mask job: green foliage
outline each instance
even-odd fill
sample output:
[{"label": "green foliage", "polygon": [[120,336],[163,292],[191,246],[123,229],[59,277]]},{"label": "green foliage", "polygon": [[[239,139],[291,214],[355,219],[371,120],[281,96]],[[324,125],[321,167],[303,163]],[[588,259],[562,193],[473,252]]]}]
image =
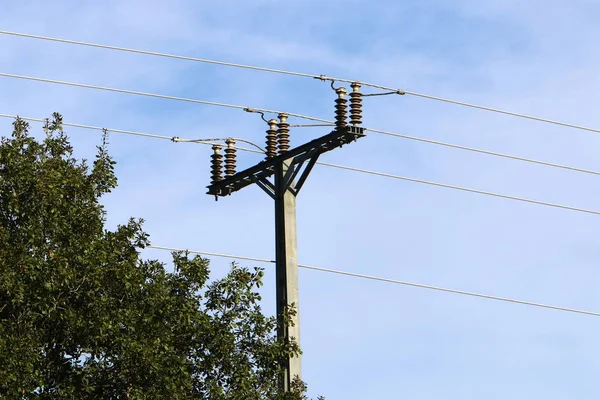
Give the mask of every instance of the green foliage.
[{"label": "green foliage", "polygon": [[2,138],[0,145],[0,398],[12,399],[304,399],[304,383],[296,382],[296,393],[285,395],[277,391],[278,359],[300,351],[295,343],[286,345],[276,340],[276,319],[262,315],[257,290],[261,283],[262,271],[233,266],[227,278],[210,283],[208,260],[183,253],[173,253],[174,272],[168,273],[158,261],[141,261],[138,251],[149,243],[140,220],[131,220],[111,232],[104,228],[105,212],[98,199],[116,187],[114,163],[106,151],[106,133],[91,168],[86,163],[75,159],[67,137],[63,132],[61,116],[55,113],[45,126],[46,138],[39,142],[29,135],[28,123],[18,118],[11,138]]}]

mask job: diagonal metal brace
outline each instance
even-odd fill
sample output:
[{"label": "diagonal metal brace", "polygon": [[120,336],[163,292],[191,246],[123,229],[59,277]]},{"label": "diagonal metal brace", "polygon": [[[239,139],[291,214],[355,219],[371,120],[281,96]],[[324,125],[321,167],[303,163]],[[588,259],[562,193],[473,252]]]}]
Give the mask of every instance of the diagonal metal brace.
[{"label": "diagonal metal brace", "polygon": [[[283,179],[284,183],[282,190],[284,191],[291,190],[296,196],[299,191],[299,186],[294,185],[294,181],[302,169],[304,164],[307,159],[311,159],[318,156],[317,149],[311,149],[311,150],[303,154],[294,157],[288,165],[286,165],[287,169],[286,173]],[[303,171],[301,176],[305,175]],[[283,163],[288,163],[288,160]]]},{"label": "diagonal metal brace", "polygon": [[[276,166],[286,161],[292,164],[296,159],[296,164],[300,164],[310,159],[309,163],[300,177],[297,186],[294,190],[297,192],[306,179],[306,177],[314,165],[319,155],[356,140],[364,136],[364,128],[349,126],[339,129],[339,128],[326,135],[299,146],[275,157],[264,160],[260,162],[256,165],[208,186],[208,190],[207,194],[215,196],[226,196],[256,182],[260,182],[268,187],[270,183],[266,184],[266,179],[272,176],[276,170]],[[302,165],[297,165],[298,168],[289,168],[293,171],[289,174],[290,184],[298,174]]]},{"label": "diagonal metal brace", "polygon": [[316,154],[312,155],[307,165],[304,169],[298,181],[294,186],[293,191],[294,189],[294,194],[297,195],[301,189],[303,185],[311,171],[318,159],[320,154],[318,153],[314,153]]},{"label": "diagonal metal brace", "polygon": [[275,199],[276,193],[275,187],[273,183],[272,183],[266,178],[265,177],[259,178],[255,176],[251,176],[252,181],[258,185],[265,192],[273,199]]}]

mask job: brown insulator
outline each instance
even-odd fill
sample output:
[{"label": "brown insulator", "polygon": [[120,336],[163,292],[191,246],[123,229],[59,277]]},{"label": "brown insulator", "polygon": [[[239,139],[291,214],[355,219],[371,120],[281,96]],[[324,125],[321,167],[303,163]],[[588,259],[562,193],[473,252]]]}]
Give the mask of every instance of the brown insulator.
[{"label": "brown insulator", "polygon": [[278,129],[277,130],[277,140],[279,152],[281,154],[289,150],[290,146],[289,131],[289,124],[287,123],[287,119],[288,115],[283,113],[278,115],[279,121],[277,125]]},{"label": "brown insulator", "polygon": [[350,95],[350,125],[356,126],[362,124],[362,93],[359,92],[361,85],[359,82],[354,82],[350,85],[352,88],[352,92],[348,95]]},{"label": "brown insulator", "polygon": [[266,132],[266,157],[269,158],[275,157],[277,154],[277,143],[278,133],[277,128],[278,124],[276,119],[272,119],[268,121],[269,128]]},{"label": "brown insulator", "polygon": [[221,153],[221,145],[212,145],[213,153],[211,156],[211,184],[214,184],[222,180],[222,159],[223,157]]},{"label": "brown insulator", "polygon": [[335,101],[335,122],[336,128],[343,128],[347,126],[347,120],[346,122],[347,114],[347,100],[345,97],[346,93],[346,89],[342,87],[335,90],[339,97]]},{"label": "brown insulator", "polygon": [[235,140],[230,138],[225,141],[227,145],[225,152],[225,176],[228,177],[234,175],[236,172],[236,155]]}]

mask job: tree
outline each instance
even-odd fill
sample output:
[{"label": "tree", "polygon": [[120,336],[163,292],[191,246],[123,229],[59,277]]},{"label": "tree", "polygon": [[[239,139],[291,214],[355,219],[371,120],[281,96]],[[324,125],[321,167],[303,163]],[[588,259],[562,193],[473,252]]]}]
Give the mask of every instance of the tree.
[{"label": "tree", "polygon": [[0,141],[0,398],[75,399],[303,399],[304,384],[298,381],[295,393],[286,395],[277,391],[278,361],[288,354],[300,352],[296,343],[284,344],[276,339],[276,319],[262,314],[258,289],[263,273],[260,269],[250,270],[234,264],[227,278],[209,283],[209,260],[183,253],[173,253],[174,272],[166,272],[164,265],[156,260],[140,260],[139,251],[149,244],[149,238],[142,228],[142,220],[130,220],[113,231],[104,229],[105,211],[98,200],[117,186],[113,161],[107,153],[106,131],[92,166],[73,157],[72,148],[62,128],[61,116],[55,113],[45,126],[46,138],[39,142],[30,136],[28,124],[17,117],[12,135]]}]

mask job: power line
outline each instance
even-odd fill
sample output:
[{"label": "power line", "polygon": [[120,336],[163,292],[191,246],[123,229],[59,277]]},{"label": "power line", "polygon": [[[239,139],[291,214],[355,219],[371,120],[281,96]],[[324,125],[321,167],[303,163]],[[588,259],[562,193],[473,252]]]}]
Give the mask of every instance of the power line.
[{"label": "power line", "polygon": [[[387,173],[323,162],[317,162],[317,164],[329,167],[389,178],[402,180],[445,188],[467,192],[512,200],[550,207],[563,209],[597,215],[600,215],[600,211],[591,210],[553,203],[502,194],[435,182],[413,178]],[[209,139],[199,139],[193,140],[176,137],[172,137],[148,134],[133,131],[129,131],[85,125],[68,123],[63,123],[63,125],[102,131],[105,130],[112,132],[144,136],[169,140],[175,142],[196,142],[202,144],[212,144]],[[247,148],[235,147],[238,149],[244,151],[263,154],[262,151]],[[44,119],[21,117],[22,119],[41,122],[45,122]],[[0,117],[6,117],[15,118],[16,116],[5,114],[0,114]]]},{"label": "power line", "polygon": [[[85,129],[101,131],[105,131],[124,134],[167,140],[174,142],[190,142],[208,145],[217,144],[213,142],[224,140],[226,138],[206,139],[184,139],[177,136],[171,136],[159,135],[135,131],[112,128],[105,128],[97,126],[87,125],[75,123],[62,122],[62,125]],[[0,117],[14,119],[18,117],[24,120],[45,123],[47,119],[20,116],[0,113]],[[235,148],[243,151],[263,154],[264,152],[237,146]],[[234,138],[234,139],[252,144],[254,146],[258,145],[244,139]]]},{"label": "power line", "polygon": [[592,170],[575,167],[533,159],[496,152],[454,144],[428,139],[401,134],[392,132],[369,128],[366,128],[366,130],[394,137],[400,138],[448,147],[472,152],[504,158],[530,163],[542,165],[561,169],[565,169],[578,172],[595,175],[600,175],[600,172]]},{"label": "power line", "polygon": [[388,94],[410,95],[453,104],[521,118],[523,118],[591,132],[600,133],[600,129],[592,128],[534,116],[495,108],[478,105],[431,95],[404,90],[388,86],[365,82],[354,79],[348,79],[290,71],[221,61],[185,56],[114,46],[43,36],[0,30],[1,34],[65,43],[141,54],[171,58],[232,67],[254,70],[265,72],[312,78],[327,81],[334,81],[350,83],[357,82],[365,86],[390,91]]},{"label": "power line", "polygon": [[[301,268],[365,279],[397,284],[438,291],[462,295],[518,304],[561,311],[588,315],[600,317],[600,313],[596,312],[575,309],[538,303],[471,292],[440,287],[398,280],[344,271],[299,264],[297,265]],[[258,262],[265,263],[273,263],[276,261],[260,258],[232,255],[226,254],[200,251],[160,246],[148,245],[147,248],[169,251],[184,251],[194,254]]]},{"label": "power line", "polygon": [[[107,131],[124,134],[146,137],[169,140],[174,141],[178,141],[176,136],[168,136],[152,134],[141,132],[136,131],[124,130],[112,128],[104,128],[96,126],[73,123],[66,122],[62,122],[62,125],[86,129],[102,131],[106,129]],[[18,117],[24,120],[45,123],[47,119],[36,118],[30,117],[25,117],[14,115],[0,113],[0,117],[14,119]]]},{"label": "power line", "polygon": [[[226,107],[236,109],[241,109],[247,112],[268,113],[278,114],[283,113],[298,118],[321,122],[326,124],[316,124],[308,125],[304,124],[290,125],[299,127],[316,126],[330,126],[333,121],[290,112],[249,107],[231,104],[159,94],[107,87],[41,78],[25,76],[0,72],[0,76],[58,84],[100,90],[151,97],[179,101],[189,102],[207,105]],[[452,148],[520,161],[584,173],[596,175],[600,175],[600,172],[596,171],[543,161],[496,152],[464,146],[433,140],[376,129],[370,128],[365,128],[365,130],[389,136]]]},{"label": "power line", "polygon": [[289,116],[310,120],[329,123],[330,121],[318,118],[283,111],[249,107],[238,105],[188,98],[166,95],[144,92],[93,85],[42,78],[26,76],[0,72],[0,76],[28,80],[57,84],[92,89],[150,97],[187,102],[208,105],[244,110],[248,112],[260,112],[278,114],[286,114]]},{"label": "power line", "polygon": [[106,45],[86,42],[42,36],[22,33],[12,32],[0,30],[0,34],[10,35],[44,40],[92,47],[149,55],[197,62],[213,64],[260,71],[274,73],[307,77],[316,78],[317,76],[309,74],[255,66],[199,58],[165,53],[129,48]]},{"label": "power line", "polygon": [[[251,152],[261,153],[265,153],[262,147],[255,143],[251,141],[242,138],[232,137],[215,138],[201,139],[182,139],[177,137],[174,141],[177,142],[187,143],[191,143],[212,144],[219,144],[214,142],[220,142],[225,141],[231,139],[237,142],[241,142],[249,144],[259,150],[253,150]],[[243,149],[236,146],[232,147],[239,150],[251,151],[251,150],[247,149]]]},{"label": "power line", "polygon": [[407,91],[404,91],[405,94],[434,100],[468,107],[502,114],[518,117],[541,122],[562,126],[591,132],[600,133],[600,129],[594,128],[573,124],[563,122],[525,114],[508,111],[474,104],[429,95],[425,94]]},{"label": "power line", "polygon": [[456,190],[479,194],[507,199],[540,205],[569,210],[591,214],[600,215],[600,211],[591,210],[574,207],[541,201],[502,194],[491,192],[473,189],[452,185],[418,179],[403,176],[357,168],[321,162],[320,164],[326,166],[374,175],[413,182]]}]

